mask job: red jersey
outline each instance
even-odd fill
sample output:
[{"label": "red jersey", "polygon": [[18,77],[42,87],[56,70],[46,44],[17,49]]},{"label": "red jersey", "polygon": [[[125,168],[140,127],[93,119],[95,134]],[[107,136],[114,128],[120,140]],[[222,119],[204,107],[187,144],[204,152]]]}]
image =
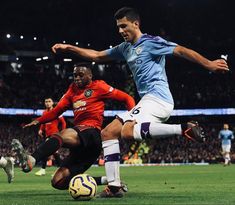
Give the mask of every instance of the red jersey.
[{"label": "red jersey", "polygon": [[48,113],[37,119],[40,123],[44,123],[49,121],[60,115],[65,111],[72,108],[74,115],[74,126],[80,125],[84,125],[94,127],[101,129],[103,121],[104,106],[105,106],[104,100],[108,98],[108,99],[112,99],[124,102],[128,110],[135,106],[135,103],[133,98],[127,94],[117,89],[115,89],[101,80],[93,81],[83,89],[77,87],[76,83],[72,83],[67,91],[58,103],[56,107]]},{"label": "red jersey", "polygon": [[[41,124],[40,129],[41,131],[45,133],[46,137],[48,137],[55,133],[56,133],[66,128],[66,123],[64,119],[65,118],[61,116],[56,119],[52,121],[48,122],[44,124]],[[46,110],[43,112],[43,116],[44,115],[50,111]]]}]

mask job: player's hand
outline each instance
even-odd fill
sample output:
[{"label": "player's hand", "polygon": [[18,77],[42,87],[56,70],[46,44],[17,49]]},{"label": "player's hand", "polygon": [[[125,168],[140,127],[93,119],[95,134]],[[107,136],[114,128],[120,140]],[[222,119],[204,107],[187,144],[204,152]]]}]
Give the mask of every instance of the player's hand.
[{"label": "player's hand", "polygon": [[54,53],[57,53],[58,50],[64,51],[67,50],[67,49],[69,45],[70,44],[56,44],[51,47],[53,48],[51,48]]},{"label": "player's hand", "polygon": [[224,73],[229,71],[229,69],[226,61],[222,59],[218,59],[213,61],[212,62],[211,60],[207,66],[208,69],[213,72]]},{"label": "player's hand", "polygon": [[23,126],[23,128],[25,128],[37,125],[39,124],[39,121],[35,120],[30,123]]},{"label": "player's hand", "polygon": [[41,138],[43,138],[43,131],[41,130],[38,131],[38,136]]}]

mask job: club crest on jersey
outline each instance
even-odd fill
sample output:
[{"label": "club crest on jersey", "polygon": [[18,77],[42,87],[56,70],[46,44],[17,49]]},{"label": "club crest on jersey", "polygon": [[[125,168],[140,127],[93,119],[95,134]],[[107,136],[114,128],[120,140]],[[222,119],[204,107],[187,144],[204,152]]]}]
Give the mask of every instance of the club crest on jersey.
[{"label": "club crest on jersey", "polygon": [[139,55],[142,51],[142,47],[140,46],[136,48],[136,54]]},{"label": "club crest on jersey", "polygon": [[93,90],[89,89],[87,90],[85,90],[84,94],[86,98],[87,96],[87,98],[91,96],[93,92]]},{"label": "club crest on jersey", "polygon": [[111,92],[115,89],[112,87],[111,87],[109,88],[109,92]]},{"label": "club crest on jersey", "polygon": [[81,107],[86,105],[86,102],[81,100],[79,100],[73,103],[73,108],[76,109],[80,108]]}]

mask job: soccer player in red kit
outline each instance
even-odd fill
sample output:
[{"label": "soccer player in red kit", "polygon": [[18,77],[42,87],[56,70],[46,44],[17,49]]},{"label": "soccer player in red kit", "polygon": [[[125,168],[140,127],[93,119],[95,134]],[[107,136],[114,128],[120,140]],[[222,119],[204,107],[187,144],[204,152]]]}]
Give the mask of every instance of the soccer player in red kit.
[{"label": "soccer player in red kit", "polygon": [[[96,161],[100,154],[102,147],[100,132],[103,121],[104,105],[106,104],[103,102],[107,99],[117,100],[125,103],[128,110],[131,110],[135,105],[134,99],[127,94],[107,84],[101,80],[92,81],[92,73],[90,68],[90,64],[79,64],[74,67],[74,82],[69,87],[67,91],[58,103],[55,108],[47,113],[28,124],[24,127],[31,127],[29,126],[45,123],[54,120],[64,112],[70,108],[72,108],[74,113],[74,127],[65,129],[58,133],[52,135],[49,140],[46,141],[44,145],[40,147],[31,155],[27,155],[22,145],[17,139],[13,139],[12,144],[13,150],[17,153],[24,172],[28,172],[31,171],[35,164],[44,158],[49,156],[57,151],[62,146],[70,149],[70,154],[62,163],[60,167],[56,172],[52,180],[52,187],[59,189],[67,189],[70,181],[72,177],[78,174],[83,173]],[[107,179],[100,177],[94,177],[98,185],[107,183]]]},{"label": "soccer player in red kit", "polygon": [[[58,118],[50,122],[43,124],[41,124],[38,134],[43,140],[43,141],[47,140],[55,133],[57,133],[62,130],[66,128],[66,122],[63,116],[59,116]],[[53,109],[54,103],[52,99],[53,98],[46,98],[44,102],[45,106],[46,109],[44,110],[43,115],[44,115]],[[46,158],[42,160],[42,162],[41,169],[34,174],[37,176],[44,176],[46,173],[46,167],[48,158]],[[60,164],[60,157],[58,153],[54,153],[53,155],[55,159],[56,165],[59,166]]]}]

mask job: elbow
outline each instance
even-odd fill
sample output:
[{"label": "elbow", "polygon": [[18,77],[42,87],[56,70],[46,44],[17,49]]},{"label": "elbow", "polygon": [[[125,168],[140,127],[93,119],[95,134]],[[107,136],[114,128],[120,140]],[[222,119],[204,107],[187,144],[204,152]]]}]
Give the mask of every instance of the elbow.
[{"label": "elbow", "polygon": [[94,61],[95,62],[100,62],[101,60],[101,56],[99,51],[97,51],[92,54],[94,55],[92,55],[90,60]]},{"label": "elbow", "polygon": [[106,54],[106,52],[104,51],[98,51],[94,52],[92,57],[92,61],[96,62],[109,61],[110,60]]},{"label": "elbow", "polygon": [[184,56],[188,49],[182,46],[176,46],[176,48],[174,50],[174,55],[176,56],[180,56],[180,57]]}]

